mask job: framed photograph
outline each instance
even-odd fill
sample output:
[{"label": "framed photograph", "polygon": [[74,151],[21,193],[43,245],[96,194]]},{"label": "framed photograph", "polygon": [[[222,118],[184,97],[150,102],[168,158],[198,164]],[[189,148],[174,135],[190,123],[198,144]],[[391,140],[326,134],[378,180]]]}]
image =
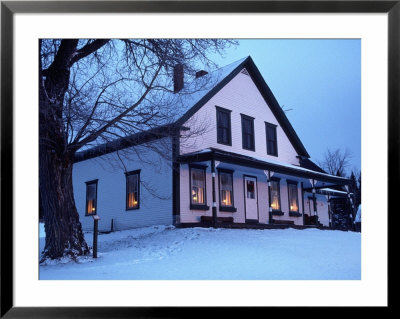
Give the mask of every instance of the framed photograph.
[{"label": "framed photograph", "polygon": [[[303,307],[390,307],[388,266],[389,214],[399,174],[398,128],[400,93],[400,1],[276,1],[1,1],[1,317],[87,318],[180,317],[195,310],[206,313],[211,306],[218,313],[228,307],[278,307],[291,309]],[[57,211],[75,210],[79,228],[73,236],[78,242],[85,233],[85,242],[62,251],[45,239],[43,223],[38,223],[43,206],[58,196],[67,197],[69,192],[48,192],[44,205],[38,186],[44,175],[42,152],[57,153],[57,129],[44,127],[46,115],[39,105],[45,98],[56,106],[58,91],[63,82],[68,102],[62,102],[63,129],[71,131],[68,143],[80,150],[69,157],[58,158],[60,170],[46,173],[46,178],[71,181],[73,207],[57,207]],[[70,46],[75,51],[64,63],[71,65],[91,55],[91,62],[68,73],[76,82],[65,84],[56,69],[55,52],[68,52]],[[262,252],[271,248],[260,230],[278,233],[282,229],[289,229],[291,238],[268,238],[278,248],[298,242],[297,259],[277,251]],[[246,241],[222,236],[222,228],[255,228]],[[206,241],[210,233],[218,243],[232,241],[220,261],[212,250],[213,244]],[[343,155],[349,174],[328,166],[328,160]],[[196,242],[200,257],[192,253],[183,256],[184,242]],[[202,113],[213,123],[211,130],[192,119]],[[316,230],[325,231],[327,246],[318,250]],[[177,40],[167,51],[159,50],[163,39]],[[210,70],[186,59],[185,54],[200,58]],[[115,155],[115,163],[107,159],[110,168],[96,158]],[[131,246],[129,260],[116,253]],[[133,98],[144,103],[143,110],[129,103]],[[264,105],[269,106],[269,117],[260,119]],[[199,86],[193,88],[185,80],[189,74]],[[174,227],[183,229],[179,236],[168,235]],[[331,152],[330,145],[345,147],[346,151]],[[149,228],[118,235],[137,226]],[[125,92],[140,87],[141,96]],[[96,174],[96,169],[114,173],[118,165],[119,173]],[[133,64],[140,71],[124,73]],[[341,236],[328,239],[334,228]],[[76,267],[63,259],[68,253]],[[162,96],[162,109],[153,102]],[[309,160],[325,155],[326,162]],[[126,52],[117,62],[115,52]],[[192,39],[181,48],[179,40]],[[168,204],[167,215],[162,213],[166,199]],[[124,154],[134,146],[135,155]],[[251,254],[249,244],[259,247]],[[157,95],[151,95],[149,88],[156,88]],[[157,167],[145,166],[157,160]],[[361,223],[361,197],[363,210],[362,232]],[[170,77],[172,86],[163,86]],[[60,212],[59,221],[68,218]],[[86,110],[85,103],[96,105]],[[150,174],[159,174],[149,182]],[[198,225],[210,231],[198,231]],[[57,234],[46,235],[57,240]]]}]

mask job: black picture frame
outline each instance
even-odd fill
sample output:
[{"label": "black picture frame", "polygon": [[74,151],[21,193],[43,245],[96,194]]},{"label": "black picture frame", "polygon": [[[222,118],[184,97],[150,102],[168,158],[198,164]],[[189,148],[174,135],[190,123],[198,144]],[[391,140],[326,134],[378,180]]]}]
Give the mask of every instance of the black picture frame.
[{"label": "black picture frame", "polygon": [[[388,120],[388,173],[388,185],[388,208],[394,208],[395,192],[399,177],[399,149],[400,139],[399,135],[400,69],[400,1],[294,1],[269,0],[271,1],[110,1],[1,1],[1,8],[1,313],[1,317],[10,318],[107,318],[162,317],[174,318],[194,313],[191,308],[164,307],[160,308],[108,307],[15,307],[13,296],[13,220],[12,216],[13,208],[13,56],[13,24],[14,14],[21,13],[98,13],[155,12],[166,13],[181,12],[185,13],[196,12],[216,13],[233,12],[255,13],[259,12],[282,13],[298,12],[317,13],[388,13]],[[225,308],[212,309],[212,314],[218,316],[226,313]],[[196,310],[196,314],[209,314],[210,309]],[[299,315],[303,310],[306,314],[308,309],[290,308]],[[390,228],[395,226],[388,220],[388,234],[392,233]],[[389,308],[392,302],[389,296],[388,302]],[[235,314],[242,312],[235,309]]]}]

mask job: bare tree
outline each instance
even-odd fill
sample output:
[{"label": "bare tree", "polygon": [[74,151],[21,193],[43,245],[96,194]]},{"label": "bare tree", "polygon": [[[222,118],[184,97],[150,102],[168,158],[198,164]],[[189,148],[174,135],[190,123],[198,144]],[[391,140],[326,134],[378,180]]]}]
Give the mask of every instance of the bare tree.
[{"label": "bare tree", "polygon": [[318,162],[319,166],[330,174],[337,176],[346,177],[346,171],[350,164],[350,160],[351,156],[350,152],[346,149],[345,151],[338,149],[332,151],[331,149],[327,149],[322,160]]},{"label": "bare tree", "polygon": [[125,39],[118,40],[99,39],[39,39],[39,186],[44,216],[46,235],[46,245],[41,259],[58,258],[67,255],[73,257],[89,253],[89,248],[84,239],[78,213],[75,205],[72,184],[72,168],[76,151],[148,130],[161,125],[166,127],[175,121],[182,108],[186,106],[185,99],[195,91],[202,88],[189,86],[175,95],[171,82],[174,67],[179,64],[183,66],[184,73],[190,78],[201,66],[210,69],[216,66],[209,58],[210,53],[220,53],[229,45],[237,43],[235,41],[214,39]]}]

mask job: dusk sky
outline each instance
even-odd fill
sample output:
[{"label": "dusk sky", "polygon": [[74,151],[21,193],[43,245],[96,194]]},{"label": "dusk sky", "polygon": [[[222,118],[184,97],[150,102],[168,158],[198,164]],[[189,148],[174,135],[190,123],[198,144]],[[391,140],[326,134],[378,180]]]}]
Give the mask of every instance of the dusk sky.
[{"label": "dusk sky", "polygon": [[239,41],[239,46],[227,49],[222,59],[219,55],[214,59],[220,67],[250,55],[281,106],[286,110],[290,110],[285,113],[314,162],[321,160],[327,149],[335,150],[339,148],[344,151],[347,149],[351,155],[348,175],[354,167],[361,172],[361,41],[357,39],[248,39]]}]

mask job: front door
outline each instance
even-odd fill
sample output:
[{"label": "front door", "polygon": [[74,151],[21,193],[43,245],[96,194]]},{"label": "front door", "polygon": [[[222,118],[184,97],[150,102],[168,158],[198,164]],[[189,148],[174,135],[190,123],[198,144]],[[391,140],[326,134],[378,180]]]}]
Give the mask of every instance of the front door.
[{"label": "front door", "polygon": [[256,177],[244,176],[244,188],[245,204],[246,220],[257,221],[258,221],[258,208],[257,187],[257,181]]}]

